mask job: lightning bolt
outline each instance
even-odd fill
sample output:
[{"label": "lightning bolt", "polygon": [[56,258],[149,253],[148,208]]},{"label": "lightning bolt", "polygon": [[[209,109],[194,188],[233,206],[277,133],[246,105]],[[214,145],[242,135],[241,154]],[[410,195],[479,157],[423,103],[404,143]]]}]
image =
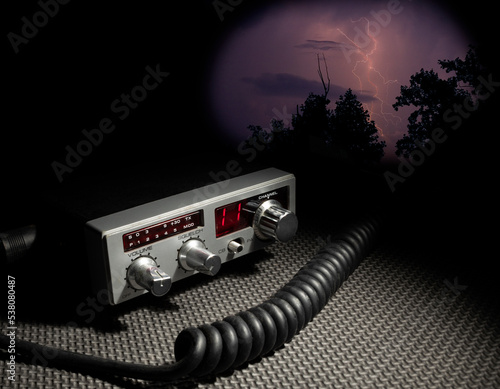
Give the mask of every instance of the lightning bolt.
[{"label": "lightning bolt", "polygon": [[[357,78],[361,94],[365,90],[364,77],[374,92],[374,101],[371,102],[368,108],[370,116],[370,120],[374,120],[379,131],[382,137],[384,137],[383,128],[379,126],[374,117],[382,118],[386,123],[400,123],[403,119],[390,112],[385,111],[386,104],[382,96],[382,88],[387,96],[389,85],[398,83],[398,80],[387,80],[375,66],[373,56],[378,51],[379,43],[374,34],[370,34],[370,21],[364,17],[354,21],[351,20],[352,23],[358,23],[362,21],[366,21],[365,32],[371,41],[365,48],[361,47],[345,33],[340,29],[336,30],[357,49],[356,52],[360,54],[361,59],[357,60],[352,69],[352,74]],[[364,50],[369,46],[371,50]],[[378,104],[378,109],[376,106],[376,101]]]}]

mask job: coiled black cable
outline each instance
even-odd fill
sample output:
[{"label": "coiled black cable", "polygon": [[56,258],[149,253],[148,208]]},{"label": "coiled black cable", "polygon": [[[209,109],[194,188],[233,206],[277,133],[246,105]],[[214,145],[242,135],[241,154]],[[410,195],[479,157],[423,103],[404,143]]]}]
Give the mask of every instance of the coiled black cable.
[{"label": "coiled black cable", "polygon": [[[158,381],[172,381],[187,377],[201,377],[211,374],[217,374],[235,368],[264,356],[278,349],[288,342],[311,321],[354,270],[371,249],[380,226],[381,219],[377,216],[370,216],[353,225],[343,233],[338,235],[322,249],[285,285],[269,299],[257,306],[228,317],[214,323],[188,328],[180,332],[175,342],[174,352],[177,363],[155,366],[128,363],[61,350],[16,339],[16,352],[28,363],[41,363],[45,365],[69,370]],[[41,361],[27,361],[25,356],[32,355],[36,351],[40,355],[50,356]],[[4,335],[0,335],[0,348],[7,350],[10,339]]]}]

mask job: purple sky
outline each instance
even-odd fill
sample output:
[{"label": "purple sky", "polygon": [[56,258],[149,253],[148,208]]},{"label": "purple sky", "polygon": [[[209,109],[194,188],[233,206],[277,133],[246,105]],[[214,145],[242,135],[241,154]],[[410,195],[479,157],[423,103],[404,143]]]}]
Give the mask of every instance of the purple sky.
[{"label": "purple sky", "polygon": [[410,76],[421,69],[433,69],[445,77],[446,73],[439,68],[438,59],[464,58],[468,45],[473,43],[459,23],[448,13],[434,4],[421,0],[385,1],[316,1],[284,3],[263,9],[233,30],[222,44],[215,60],[209,93],[212,107],[224,137],[237,144],[249,135],[247,125],[252,124],[268,128],[271,118],[290,119],[297,106],[304,102],[309,92],[322,93],[323,89],[317,71],[317,54],[326,55],[331,82],[329,96],[332,110],[338,97],[351,87],[365,107],[369,110],[381,133],[381,138],[387,142],[386,158],[394,158],[395,142],[405,133],[409,108],[395,112],[392,107],[401,85],[408,85]]}]

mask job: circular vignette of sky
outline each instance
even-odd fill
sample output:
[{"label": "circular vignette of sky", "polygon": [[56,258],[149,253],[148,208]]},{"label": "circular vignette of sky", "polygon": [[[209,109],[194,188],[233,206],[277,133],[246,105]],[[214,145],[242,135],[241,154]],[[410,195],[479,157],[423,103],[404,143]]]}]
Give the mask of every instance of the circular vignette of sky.
[{"label": "circular vignette of sky", "polygon": [[250,14],[246,22],[239,25],[226,34],[212,65],[208,90],[210,109],[216,119],[220,134],[228,143],[236,145],[249,136],[248,125],[259,125],[267,129],[272,118],[283,119],[289,126],[293,114],[310,93],[324,93],[318,73],[318,56],[325,57],[331,82],[329,96],[332,110],[336,100],[350,87],[370,113],[379,130],[381,138],[387,142],[386,157],[394,156],[396,142],[405,132],[410,109],[400,109],[397,113],[392,107],[402,85],[408,85],[410,76],[423,68],[427,70],[434,69],[443,77],[448,76],[439,68],[438,59],[464,58],[471,41],[465,31],[449,12],[430,2],[405,0],[377,1],[285,1]]}]

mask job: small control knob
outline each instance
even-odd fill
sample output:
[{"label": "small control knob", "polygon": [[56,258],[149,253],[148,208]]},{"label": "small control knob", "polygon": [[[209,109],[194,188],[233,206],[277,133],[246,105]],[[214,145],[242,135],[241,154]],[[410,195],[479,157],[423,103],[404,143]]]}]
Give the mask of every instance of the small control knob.
[{"label": "small control knob", "polygon": [[132,287],[136,289],[145,289],[152,293],[155,296],[163,296],[169,291],[172,282],[170,276],[156,266],[157,265],[153,258],[149,256],[141,256],[132,262],[127,271],[127,280]]},{"label": "small control knob", "polygon": [[292,212],[282,207],[278,201],[274,200],[267,200],[260,204],[256,210],[253,221],[253,227],[257,236],[262,239],[268,239],[273,238],[281,242],[287,242],[295,236],[298,226],[298,221],[296,215]]},{"label": "small control knob", "polygon": [[208,251],[202,241],[198,239],[190,239],[183,244],[179,251],[178,256],[179,263],[182,268],[188,271],[197,271],[209,275],[213,275],[217,274],[221,266],[221,260],[219,256]]}]

